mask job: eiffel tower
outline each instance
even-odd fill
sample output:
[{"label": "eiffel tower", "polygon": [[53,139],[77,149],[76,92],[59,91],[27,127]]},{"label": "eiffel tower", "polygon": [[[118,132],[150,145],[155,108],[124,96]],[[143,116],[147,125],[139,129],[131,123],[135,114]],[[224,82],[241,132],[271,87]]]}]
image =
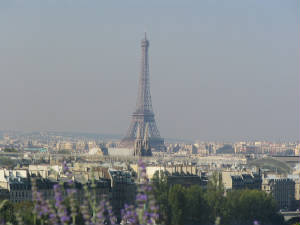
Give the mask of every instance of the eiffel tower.
[{"label": "eiffel tower", "polygon": [[132,115],[132,119],[128,131],[125,136],[121,141],[120,146],[125,147],[133,147],[135,140],[137,136],[137,130],[139,130],[140,136],[144,137],[145,130],[147,125],[149,138],[149,143],[151,147],[157,150],[164,150],[164,141],[161,137],[155,121],[154,114],[152,107],[152,104],[150,91],[149,70],[149,60],[148,55],[149,41],[148,41],[145,32],[145,37],[141,42],[142,54],[141,71],[139,79],[138,92],[136,107],[136,109]]}]

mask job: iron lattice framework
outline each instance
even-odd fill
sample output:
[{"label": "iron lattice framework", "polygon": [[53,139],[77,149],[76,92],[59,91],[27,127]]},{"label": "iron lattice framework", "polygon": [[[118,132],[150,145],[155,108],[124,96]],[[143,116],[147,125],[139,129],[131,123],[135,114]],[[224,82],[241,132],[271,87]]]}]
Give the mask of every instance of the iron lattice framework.
[{"label": "iron lattice framework", "polygon": [[146,126],[148,123],[148,131],[150,146],[155,149],[160,150],[164,149],[164,141],[161,137],[155,121],[152,105],[150,90],[149,71],[149,64],[148,53],[149,43],[145,33],[145,38],[141,42],[142,54],[141,71],[139,79],[138,94],[135,112],[132,115],[132,120],[127,133],[125,137],[121,142],[121,146],[126,147],[132,147],[136,138],[138,127],[140,131],[140,135],[144,136]]}]

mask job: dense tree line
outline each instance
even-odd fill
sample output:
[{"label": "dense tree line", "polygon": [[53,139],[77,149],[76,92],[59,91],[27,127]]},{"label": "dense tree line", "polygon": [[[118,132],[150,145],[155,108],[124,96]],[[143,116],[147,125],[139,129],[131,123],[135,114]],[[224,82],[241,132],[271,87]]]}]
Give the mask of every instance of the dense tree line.
[{"label": "dense tree line", "polygon": [[199,186],[184,187],[181,185],[177,185],[169,186],[167,183],[167,175],[163,173],[162,174],[156,173],[153,178],[154,194],[160,207],[160,223],[168,225],[189,225],[204,224],[239,225],[256,224],[277,225],[284,224],[283,217],[278,213],[278,209],[275,201],[271,196],[260,190],[246,190],[232,191],[225,194],[221,179],[217,174],[214,174],[210,180],[206,189],[204,190]]}]

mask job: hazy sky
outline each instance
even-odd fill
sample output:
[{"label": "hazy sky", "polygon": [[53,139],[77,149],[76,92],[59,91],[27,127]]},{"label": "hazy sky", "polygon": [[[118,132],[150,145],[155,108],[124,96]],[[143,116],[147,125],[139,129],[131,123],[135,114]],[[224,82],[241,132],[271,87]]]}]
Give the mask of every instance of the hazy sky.
[{"label": "hazy sky", "polygon": [[146,30],[150,40],[150,73],[152,100],[156,118],[162,137],[222,141],[258,139],[279,140],[299,140],[299,120],[300,4],[298,0],[198,0],[192,1],[174,0],[154,1],[130,0],[126,1],[74,0],[0,0],[0,94],[1,98],[0,129],[72,131],[123,134],[127,131],[130,121],[130,115],[134,111],[140,67],[140,42]]}]

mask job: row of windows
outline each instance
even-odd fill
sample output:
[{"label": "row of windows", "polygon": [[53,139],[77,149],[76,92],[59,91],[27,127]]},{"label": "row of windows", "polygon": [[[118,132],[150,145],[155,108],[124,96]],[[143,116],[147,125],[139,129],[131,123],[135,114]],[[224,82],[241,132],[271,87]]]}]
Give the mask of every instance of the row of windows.
[{"label": "row of windows", "polygon": [[11,196],[14,197],[14,196],[17,197],[26,197],[30,196],[31,198],[31,193],[22,191],[23,192],[11,192]]}]

